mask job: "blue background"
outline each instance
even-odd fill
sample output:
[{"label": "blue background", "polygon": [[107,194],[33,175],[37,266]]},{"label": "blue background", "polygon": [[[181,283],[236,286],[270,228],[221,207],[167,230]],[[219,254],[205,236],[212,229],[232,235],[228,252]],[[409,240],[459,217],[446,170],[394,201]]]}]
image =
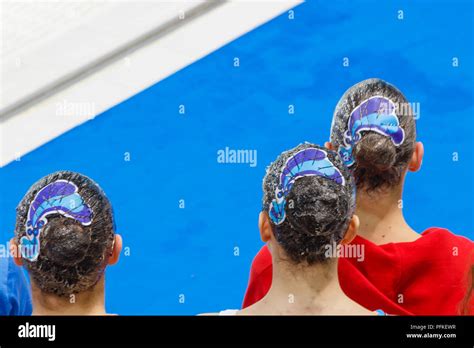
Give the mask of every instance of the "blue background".
[{"label": "blue background", "polygon": [[[0,241],[4,242],[12,236],[15,220],[15,207],[31,184],[48,173],[64,169],[78,171],[91,177],[104,188],[115,208],[118,231],[124,238],[124,246],[130,248],[130,256],[122,256],[121,262],[107,272],[107,307],[110,312],[121,314],[193,314],[240,307],[246,286],[251,260],[261,246],[257,226],[261,195],[261,182],[267,165],[282,151],[307,140],[321,144],[328,139],[333,109],[344,91],[358,81],[377,76],[392,83],[402,90],[410,101],[421,104],[418,134],[426,147],[422,171],[408,174],[404,198],[404,212],[409,223],[420,232],[429,226],[443,226],[473,239],[472,170],[473,150],[473,4],[469,1],[310,1],[295,8],[295,19],[291,21],[286,13],[126,101],[3,168],[0,172],[2,185],[0,227]],[[233,149],[254,149],[258,151],[258,165],[217,163],[217,151],[228,146]],[[452,67],[452,57],[459,57],[459,68]],[[350,59],[350,67],[342,67],[343,56]],[[178,113],[180,103],[186,106],[185,116]],[[295,115],[288,115],[289,104],[295,105]],[[397,19],[397,10],[404,10],[404,20]],[[240,67],[233,67],[234,56],[240,58]],[[453,151],[459,153],[459,162],[452,162]],[[179,199],[185,199],[185,209],[179,209]],[[124,161],[125,152],[130,152],[131,162]],[[185,303],[179,303],[179,294],[185,294]],[[234,247],[239,247],[240,256],[234,256]]]}]

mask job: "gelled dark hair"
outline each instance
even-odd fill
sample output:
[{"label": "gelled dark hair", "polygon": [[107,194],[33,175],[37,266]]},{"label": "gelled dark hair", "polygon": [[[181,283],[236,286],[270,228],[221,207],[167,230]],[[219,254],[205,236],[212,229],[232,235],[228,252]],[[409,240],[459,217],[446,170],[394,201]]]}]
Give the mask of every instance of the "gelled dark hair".
[{"label": "gelled dark hair", "polygon": [[352,176],[337,153],[313,144],[305,143],[283,153],[268,167],[263,182],[263,211],[268,213],[271,202],[275,197],[275,192],[279,182],[282,168],[290,157],[298,152],[307,148],[315,148],[325,150],[328,158],[342,174],[345,180],[344,186],[328,178],[320,176],[305,176],[295,181],[287,197],[287,202],[285,210],[286,216],[282,223],[277,225],[270,220],[274,236],[289,258],[294,263],[306,263],[310,265],[326,261],[326,246],[339,243],[344,236],[354,211],[355,203],[355,188]]},{"label": "gelled dark hair", "polygon": [[474,310],[473,306],[474,302],[474,264],[472,264],[469,268],[469,270],[467,276],[467,288],[465,296],[462,301],[460,305],[460,315],[472,315],[474,314]]},{"label": "gelled dark hair", "polygon": [[111,204],[100,187],[93,181],[84,175],[67,171],[61,171],[46,176],[38,181],[31,187],[17,207],[17,218],[15,231],[16,241],[20,245],[20,239],[26,235],[25,227],[27,222],[29,207],[38,192],[47,185],[58,180],[64,180],[77,185],[78,193],[93,212],[91,225],[85,226],[72,218],[59,214],[52,214],[47,217],[47,222],[41,230],[40,241],[40,253],[36,261],[30,261],[23,257],[23,261],[34,283],[45,293],[50,293],[63,297],[90,289],[101,279],[110,255],[113,251],[114,231],[114,222]]},{"label": "gelled dark hair", "polygon": [[351,167],[358,189],[363,189],[368,192],[389,188],[398,185],[414,151],[416,139],[416,129],[413,111],[404,95],[394,86],[380,79],[369,79],[356,84],[348,89],[339,101],[335,109],[331,131],[331,141],[336,151],[343,144],[344,134],[347,130],[349,117],[356,107],[365,100],[374,96],[382,96],[388,98],[400,108],[395,112],[405,135],[404,143],[396,147],[388,137],[372,131],[362,131],[362,136],[353,149],[355,164]]}]

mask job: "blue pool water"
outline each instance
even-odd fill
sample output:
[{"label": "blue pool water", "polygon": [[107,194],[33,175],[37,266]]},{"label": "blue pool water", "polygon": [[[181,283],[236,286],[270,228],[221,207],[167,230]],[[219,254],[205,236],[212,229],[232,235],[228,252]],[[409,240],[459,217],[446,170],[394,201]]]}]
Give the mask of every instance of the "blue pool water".
[{"label": "blue pool water", "polygon": [[[15,219],[15,206],[32,183],[50,172],[63,169],[78,171],[96,180],[107,193],[115,208],[118,231],[130,253],[107,272],[107,306],[110,312],[122,314],[193,314],[240,307],[246,286],[251,260],[261,246],[257,226],[261,195],[261,182],[266,167],[281,151],[304,141],[322,143],[327,140],[333,110],[342,93],[356,82],[371,77],[380,77],[398,86],[411,102],[420,102],[419,139],[425,143],[425,156],[422,171],[407,176],[404,209],[408,222],[419,231],[431,226],[441,226],[474,239],[472,162],[473,158],[473,4],[469,1],[327,1],[310,1],[295,8],[295,19],[290,20],[286,13],[102,114],[97,118],[74,129],[0,170],[1,188],[0,242],[5,242],[12,235]],[[216,151],[227,148],[257,150],[257,165],[218,163]],[[459,67],[452,67],[453,56],[459,58]],[[397,19],[399,9],[404,11],[404,20]],[[185,105],[186,114],[179,114],[179,105]],[[295,114],[288,114],[288,105],[294,105]],[[343,67],[343,57],[349,58],[349,67]],[[235,56],[240,59],[240,67],[233,66]],[[458,153],[459,161],[453,162],[453,152]],[[180,200],[184,200],[185,209],[179,208]],[[131,161],[123,160],[129,152]]]}]

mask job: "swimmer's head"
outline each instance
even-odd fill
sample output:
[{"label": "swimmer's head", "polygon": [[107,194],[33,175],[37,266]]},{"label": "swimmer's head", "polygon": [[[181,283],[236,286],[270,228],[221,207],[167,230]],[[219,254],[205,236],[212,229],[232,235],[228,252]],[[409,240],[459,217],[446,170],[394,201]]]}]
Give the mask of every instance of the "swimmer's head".
[{"label": "swimmer's head", "polygon": [[43,292],[63,297],[82,292],[93,288],[103,276],[106,265],[116,263],[121,247],[121,238],[115,234],[113,212],[110,202],[100,187],[88,177],[73,172],[61,171],[42,178],[31,187],[18,206],[14,241],[17,246],[17,263],[25,265],[34,284]]},{"label": "swimmer's head", "polygon": [[407,168],[414,171],[419,169],[423,153],[422,143],[416,143],[415,116],[411,107],[404,95],[394,86],[380,79],[368,79],[353,86],[346,91],[336,106],[331,127],[331,148],[339,153],[347,166],[351,169],[354,175],[357,187],[366,191],[375,191],[396,186],[399,184]]},{"label": "swimmer's head", "polygon": [[358,218],[353,216],[355,204],[355,188],[353,178],[336,152],[327,149],[313,144],[305,143],[281,154],[267,169],[263,182],[263,211],[260,216],[259,223],[262,239],[266,242],[274,238],[289,259],[296,264],[303,263],[310,265],[328,260],[328,246],[335,246],[345,239],[349,243],[355,234],[358,224]]}]

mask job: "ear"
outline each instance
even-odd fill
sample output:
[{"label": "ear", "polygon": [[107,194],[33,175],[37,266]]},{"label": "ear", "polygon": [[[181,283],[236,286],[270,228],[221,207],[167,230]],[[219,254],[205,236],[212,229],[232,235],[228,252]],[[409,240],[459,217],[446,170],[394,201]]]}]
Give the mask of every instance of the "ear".
[{"label": "ear", "polygon": [[271,240],[272,234],[272,230],[271,225],[268,214],[269,213],[261,211],[259,215],[259,220],[258,225],[260,233],[261,239],[264,243],[266,243]]},{"label": "ear", "polygon": [[357,215],[353,215],[353,216],[350,222],[347,230],[340,244],[345,245],[350,243],[356,237],[359,227],[360,224],[359,219]]},{"label": "ear", "polygon": [[331,150],[335,151],[334,150],[334,147],[331,142],[325,142],[324,146],[328,149]]},{"label": "ear", "polygon": [[17,266],[21,266],[23,265],[23,261],[21,257],[20,249],[17,243],[15,238],[11,238],[10,241],[10,253],[13,258],[14,262]]},{"label": "ear", "polygon": [[112,254],[109,259],[108,263],[109,265],[113,265],[117,263],[119,259],[120,254],[122,250],[122,238],[119,234],[115,234],[114,245],[113,249]]},{"label": "ear", "polygon": [[424,154],[424,147],[422,142],[416,142],[414,151],[413,152],[412,157],[409,163],[408,168],[409,171],[414,172],[418,171],[421,167]]}]

